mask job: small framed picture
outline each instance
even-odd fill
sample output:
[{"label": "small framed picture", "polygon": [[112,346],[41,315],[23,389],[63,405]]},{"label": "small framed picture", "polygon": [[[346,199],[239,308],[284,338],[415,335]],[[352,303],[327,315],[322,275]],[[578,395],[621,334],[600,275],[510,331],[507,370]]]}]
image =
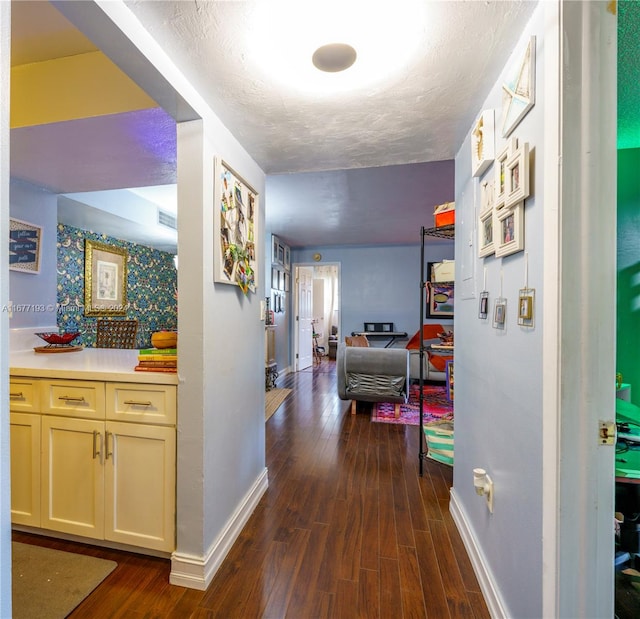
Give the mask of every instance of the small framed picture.
[{"label": "small framed picture", "polygon": [[526,327],[534,327],[534,310],[535,290],[530,288],[524,288],[519,290],[518,307],[518,325]]},{"label": "small framed picture", "polygon": [[479,235],[478,244],[478,257],[484,257],[495,253],[494,235],[495,231],[495,214],[493,208],[492,208],[480,214],[479,219],[478,231]]},{"label": "small framed picture", "polygon": [[509,208],[523,201],[530,195],[529,176],[529,146],[527,142],[524,142],[511,153],[506,163],[506,186],[505,207]]},{"label": "small framed picture", "polygon": [[494,158],[494,109],[483,111],[472,128],[471,137],[472,175],[475,177],[480,176],[491,164]]},{"label": "small framed picture", "polygon": [[494,312],[493,327],[499,329],[503,330],[505,328],[506,318],[506,299],[502,298],[497,298],[495,302],[494,308]]},{"label": "small framed picture", "polygon": [[524,250],[524,203],[522,202],[513,207],[501,209],[496,215],[497,235],[495,242],[495,253],[496,257],[503,257]]},{"label": "small framed picture", "polygon": [[280,244],[279,241],[278,237],[276,235],[272,235],[272,256],[271,260],[273,264],[278,262],[278,249]]},{"label": "small framed picture", "polygon": [[480,293],[479,306],[479,313],[478,315],[480,319],[487,319],[488,315],[489,299],[489,295],[488,291],[484,291]]},{"label": "small framed picture", "polygon": [[285,292],[289,292],[290,286],[290,273],[286,271],[283,273],[284,281],[284,290]]},{"label": "small framed picture", "polygon": [[14,218],[9,218],[9,269],[37,275],[40,271],[41,244],[42,234],[42,227]]},{"label": "small framed picture", "polygon": [[497,210],[501,209],[505,204],[507,186],[506,171],[506,165],[509,155],[509,147],[507,146],[498,155],[495,160],[494,185],[494,205]]},{"label": "small framed picture", "polygon": [[276,290],[279,289],[279,271],[276,267],[272,267],[272,273],[271,288]]},{"label": "small framed picture", "polygon": [[287,244],[284,247],[284,266],[286,270],[290,270],[290,248]]}]

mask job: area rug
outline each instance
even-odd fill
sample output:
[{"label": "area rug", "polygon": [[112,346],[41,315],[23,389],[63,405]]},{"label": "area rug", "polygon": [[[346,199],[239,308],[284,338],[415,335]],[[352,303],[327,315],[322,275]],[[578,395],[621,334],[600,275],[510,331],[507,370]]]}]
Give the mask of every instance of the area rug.
[{"label": "area rug", "polygon": [[[400,417],[395,419],[394,403],[375,403],[372,412],[372,422],[378,422],[411,425],[420,425],[419,402],[419,386],[411,386],[408,403],[400,405]],[[424,392],[423,411],[425,423],[436,420],[453,419],[453,403],[449,401],[447,397],[446,386],[434,385],[424,385]]]},{"label": "area rug", "polygon": [[84,555],[56,550],[29,544],[12,542],[12,589],[13,619],[63,619],[91,593],[117,566],[115,562]]},{"label": "area rug", "polygon": [[269,419],[277,410],[291,392],[293,390],[286,388],[274,388],[266,392],[265,401],[265,421]]}]

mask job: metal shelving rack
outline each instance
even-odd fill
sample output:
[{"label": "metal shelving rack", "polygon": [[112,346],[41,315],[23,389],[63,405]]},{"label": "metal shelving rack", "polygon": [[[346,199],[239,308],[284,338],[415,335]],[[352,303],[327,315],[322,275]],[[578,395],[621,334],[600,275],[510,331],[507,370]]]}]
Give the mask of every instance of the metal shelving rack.
[{"label": "metal shelving rack", "polygon": [[426,236],[449,239],[453,239],[455,235],[455,224],[451,224],[446,226],[427,228],[421,227],[420,286],[420,310],[419,331],[420,335],[419,350],[419,410],[420,414],[419,437],[419,475],[423,476],[423,465],[427,452],[425,448],[424,423],[423,409],[424,407],[424,361],[425,357],[424,336],[424,332],[423,328],[425,313],[425,303],[426,299],[425,290],[427,282],[425,278],[425,259],[424,252]]}]

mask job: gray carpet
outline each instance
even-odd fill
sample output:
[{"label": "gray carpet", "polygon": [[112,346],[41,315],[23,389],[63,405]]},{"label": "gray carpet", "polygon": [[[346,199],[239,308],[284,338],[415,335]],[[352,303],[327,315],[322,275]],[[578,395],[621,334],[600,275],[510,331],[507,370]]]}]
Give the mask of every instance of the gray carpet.
[{"label": "gray carpet", "polygon": [[63,619],[109,575],[117,565],[115,562],[83,555],[55,550],[29,544],[12,542],[13,559],[12,563],[13,619]]}]

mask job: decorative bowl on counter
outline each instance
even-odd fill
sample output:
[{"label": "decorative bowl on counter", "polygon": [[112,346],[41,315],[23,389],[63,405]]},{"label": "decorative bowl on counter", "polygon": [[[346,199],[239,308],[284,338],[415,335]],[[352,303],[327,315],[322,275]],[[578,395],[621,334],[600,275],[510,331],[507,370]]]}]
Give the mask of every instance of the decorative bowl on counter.
[{"label": "decorative bowl on counter", "polygon": [[177,333],[174,331],[158,331],[151,334],[151,343],[153,347],[158,348],[177,348]]},{"label": "decorative bowl on counter", "polygon": [[81,333],[77,332],[69,332],[65,333],[49,332],[43,332],[34,334],[44,340],[49,346],[69,346],[72,341]]}]

